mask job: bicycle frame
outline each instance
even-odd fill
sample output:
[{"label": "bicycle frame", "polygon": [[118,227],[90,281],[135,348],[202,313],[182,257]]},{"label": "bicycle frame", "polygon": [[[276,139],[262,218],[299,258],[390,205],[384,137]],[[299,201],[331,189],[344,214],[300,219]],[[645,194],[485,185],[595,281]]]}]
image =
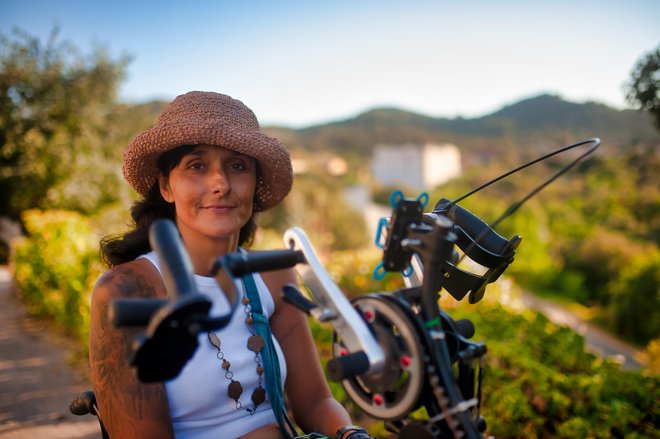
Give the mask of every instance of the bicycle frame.
[{"label": "bicycle frame", "polygon": [[[512,260],[519,236],[508,242],[495,233],[486,249],[477,246],[473,239],[463,246],[465,254],[476,255],[475,250],[489,252],[491,259],[488,273],[478,276],[462,271],[455,266],[454,246],[460,241],[457,231],[458,226],[442,213],[423,214],[420,200],[405,200],[402,196],[396,200],[392,218],[382,224],[387,226],[387,240],[384,246],[383,266],[388,271],[407,271],[406,288],[395,292],[379,292],[356,298],[349,309],[346,299],[317,260],[303,230],[290,228],[284,235],[285,246],[304,253],[308,262],[295,267],[317,306],[307,305],[306,310],[320,321],[330,323],[335,331],[334,358],[327,364],[330,378],[341,382],[349,397],[368,415],[386,422],[387,428],[404,438],[480,437],[486,424],[479,414],[482,374],[479,365],[486,350],[485,344],[468,341],[475,330],[469,321],[456,322],[438,306],[438,292],[445,285],[451,285],[451,293],[460,299],[470,292],[471,302],[481,298],[486,285],[495,280]],[[489,229],[483,222],[461,210],[462,219],[468,218],[472,226],[481,233]],[[414,421],[408,416],[419,407],[425,407],[430,419],[424,422]],[[375,341],[385,355],[368,349]],[[365,323],[370,331],[362,330]]]}]

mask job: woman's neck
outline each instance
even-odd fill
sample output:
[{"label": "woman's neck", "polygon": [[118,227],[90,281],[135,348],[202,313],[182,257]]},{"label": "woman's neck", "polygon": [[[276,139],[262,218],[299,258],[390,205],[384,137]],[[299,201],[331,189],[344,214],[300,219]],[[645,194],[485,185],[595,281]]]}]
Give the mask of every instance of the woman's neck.
[{"label": "woman's neck", "polygon": [[183,241],[192,263],[195,274],[203,276],[211,276],[211,270],[215,261],[223,255],[237,251],[239,239],[238,234],[227,239],[211,238],[206,237],[202,239],[183,236],[182,234]]}]

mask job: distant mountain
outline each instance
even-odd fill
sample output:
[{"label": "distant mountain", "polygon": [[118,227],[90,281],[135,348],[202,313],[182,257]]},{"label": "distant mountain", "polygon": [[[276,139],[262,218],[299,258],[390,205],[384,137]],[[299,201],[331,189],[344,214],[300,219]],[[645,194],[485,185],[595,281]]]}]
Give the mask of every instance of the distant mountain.
[{"label": "distant mountain", "polygon": [[487,151],[494,152],[504,149],[519,148],[526,149],[531,145],[563,145],[598,136],[610,148],[622,148],[642,142],[660,142],[660,134],[654,129],[649,115],[633,110],[617,110],[602,104],[592,102],[580,103],[568,102],[558,96],[545,94],[517,102],[486,116],[471,119],[459,118],[434,118],[425,115],[393,108],[379,108],[368,111],[352,118],[296,130],[278,127],[265,128],[270,134],[279,138],[292,149],[301,148],[307,150],[332,150],[343,154],[370,155],[371,149],[379,143],[436,142],[452,142],[466,152],[482,153]]},{"label": "distant mountain", "polygon": [[[512,153],[527,151],[531,148],[557,147],[594,137],[602,138],[603,149],[620,149],[643,143],[660,145],[660,133],[654,128],[650,117],[645,113],[633,110],[618,110],[596,102],[577,103],[564,100],[560,96],[544,94],[508,105],[493,113],[479,118],[437,118],[395,108],[375,108],[354,117],[299,129],[283,127],[263,127],[267,133],[279,139],[293,150],[322,151],[333,151],[340,154],[368,158],[374,145],[385,143],[390,144],[436,142],[448,142],[456,144],[465,155],[492,156],[503,152]],[[166,103],[156,101],[138,105],[127,106],[127,111],[121,122],[130,137],[155,123],[158,115]]]},{"label": "distant mountain", "polygon": [[647,114],[632,110],[617,110],[602,104],[592,102],[582,103],[583,104],[564,101],[560,97],[551,95],[540,95],[506,107],[488,116],[476,120],[482,127],[493,127],[495,132],[501,133],[505,130],[514,130],[520,133],[546,133],[558,130],[592,136],[613,138],[623,141],[633,139],[639,135],[646,136],[657,135]]}]

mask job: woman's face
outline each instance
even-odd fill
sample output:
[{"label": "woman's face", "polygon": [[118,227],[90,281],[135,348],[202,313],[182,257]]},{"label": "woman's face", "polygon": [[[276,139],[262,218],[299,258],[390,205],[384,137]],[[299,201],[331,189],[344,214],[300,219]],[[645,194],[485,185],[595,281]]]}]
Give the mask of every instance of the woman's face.
[{"label": "woman's face", "polygon": [[181,160],[171,171],[168,178],[161,176],[159,180],[161,194],[166,201],[175,204],[177,225],[184,239],[198,239],[202,237],[225,240],[234,238],[237,242],[240,230],[248,221],[253,211],[253,201],[256,185],[256,164],[253,158],[222,147],[207,145],[197,145],[187,154]]}]

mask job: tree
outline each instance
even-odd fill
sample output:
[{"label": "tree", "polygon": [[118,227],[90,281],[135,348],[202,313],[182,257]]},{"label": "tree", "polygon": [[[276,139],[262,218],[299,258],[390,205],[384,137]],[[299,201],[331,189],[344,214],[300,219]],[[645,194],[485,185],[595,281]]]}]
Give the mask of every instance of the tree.
[{"label": "tree", "polygon": [[0,214],[18,219],[21,212],[29,208],[43,208],[64,207],[88,213],[97,208],[100,202],[109,201],[116,197],[118,176],[115,162],[110,167],[108,159],[113,153],[106,143],[110,131],[118,87],[123,79],[128,57],[112,61],[104,48],[96,47],[89,56],[82,56],[71,43],[58,41],[58,30],[54,29],[45,43],[16,28],[10,36],[0,33]]},{"label": "tree", "polygon": [[660,86],[660,45],[659,47],[645,55],[636,65],[631,74],[631,80],[627,85],[628,91],[627,98],[630,103],[634,105],[639,105],[640,109],[648,111],[653,117],[656,127],[660,130],[660,98],[659,94]]}]

